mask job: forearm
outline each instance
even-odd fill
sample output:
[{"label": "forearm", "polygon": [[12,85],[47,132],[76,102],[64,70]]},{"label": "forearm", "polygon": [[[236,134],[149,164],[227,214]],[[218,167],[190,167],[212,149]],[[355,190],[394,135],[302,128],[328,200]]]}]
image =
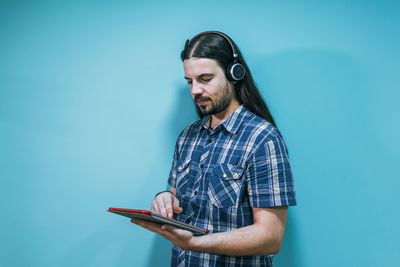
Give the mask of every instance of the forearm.
[{"label": "forearm", "polygon": [[265,255],[278,253],[280,249],[283,237],[281,229],[269,229],[262,225],[253,224],[249,226],[227,232],[206,235],[195,237],[189,250],[200,252],[220,254],[237,256],[244,255]]},{"label": "forearm", "polygon": [[[252,208],[253,213],[254,223],[251,225],[227,232],[210,234],[201,236],[195,236],[189,231],[180,229],[166,224],[162,225],[152,222],[148,222],[144,220],[132,219],[132,222],[161,235],[183,249],[200,252],[238,256],[243,255],[264,255],[275,254],[279,252],[283,239],[286,221],[287,207],[282,205],[282,207],[266,208]],[[156,198],[152,205],[152,210],[167,210],[173,208],[179,213],[182,209],[179,205],[176,198],[168,193]],[[165,207],[166,202],[168,207]]]}]

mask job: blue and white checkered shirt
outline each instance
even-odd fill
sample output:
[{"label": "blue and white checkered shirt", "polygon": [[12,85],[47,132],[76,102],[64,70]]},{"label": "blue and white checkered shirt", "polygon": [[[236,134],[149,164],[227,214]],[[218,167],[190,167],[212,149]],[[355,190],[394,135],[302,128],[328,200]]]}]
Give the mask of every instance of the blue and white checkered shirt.
[{"label": "blue and white checkered shirt", "polygon": [[[177,220],[202,228],[207,229],[212,233],[225,232],[250,225],[254,223],[252,207],[268,207],[296,205],[295,190],[287,149],[277,128],[248,110],[245,106],[241,105],[230,117],[213,130],[209,126],[210,115],[186,127],[180,135],[176,143],[173,164],[168,181],[171,187],[175,187],[183,212],[175,215]],[[206,253],[201,253],[184,250],[173,244],[171,266],[272,266],[273,255],[261,256],[230,256]]]}]

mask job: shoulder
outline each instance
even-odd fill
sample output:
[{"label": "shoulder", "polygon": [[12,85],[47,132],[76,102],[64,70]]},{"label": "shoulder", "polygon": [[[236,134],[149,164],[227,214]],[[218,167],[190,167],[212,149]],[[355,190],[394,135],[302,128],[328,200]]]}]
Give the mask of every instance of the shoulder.
[{"label": "shoulder", "polygon": [[288,150],[287,149],[282,136],[278,128],[269,122],[253,113],[252,112],[248,119],[244,124],[243,130],[243,134],[247,136],[246,138],[251,148],[251,155],[253,155],[260,151],[264,151],[267,147],[278,147],[284,151]]},{"label": "shoulder", "polygon": [[252,135],[252,137],[264,142],[267,142],[271,140],[278,139],[282,139],[282,137],[280,131],[272,124],[264,119],[253,113],[249,112],[249,116],[248,120],[244,123],[244,128],[243,130]]},{"label": "shoulder", "polygon": [[184,139],[194,135],[197,133],[198,133],[202,126],[202,123],[203,119],[200,119],[196,121],[185,127],[180,133],[178,137],[178,141],[180,139]]}]

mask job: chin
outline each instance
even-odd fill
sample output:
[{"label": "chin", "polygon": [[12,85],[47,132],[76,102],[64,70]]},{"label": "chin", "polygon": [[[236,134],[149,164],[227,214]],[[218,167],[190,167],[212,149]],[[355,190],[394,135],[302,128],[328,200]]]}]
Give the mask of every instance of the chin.
[{"label": "chin", "polygon": [[203,114],[208,112],[210,109],[209,107],[208,109],[206,105],[198,105],[198,107]]}]

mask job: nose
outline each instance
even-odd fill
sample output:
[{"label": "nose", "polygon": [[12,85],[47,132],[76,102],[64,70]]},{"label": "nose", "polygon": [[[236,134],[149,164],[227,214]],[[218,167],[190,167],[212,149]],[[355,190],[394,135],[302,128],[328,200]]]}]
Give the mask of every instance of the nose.
[{"label": "nose", "polygon": [[191,93],[194,95],[202,94],[203,92],[203,88],[201,86],[201,84],[200,84],[195,81],[193,81],[192,84],[191,89]]}]

